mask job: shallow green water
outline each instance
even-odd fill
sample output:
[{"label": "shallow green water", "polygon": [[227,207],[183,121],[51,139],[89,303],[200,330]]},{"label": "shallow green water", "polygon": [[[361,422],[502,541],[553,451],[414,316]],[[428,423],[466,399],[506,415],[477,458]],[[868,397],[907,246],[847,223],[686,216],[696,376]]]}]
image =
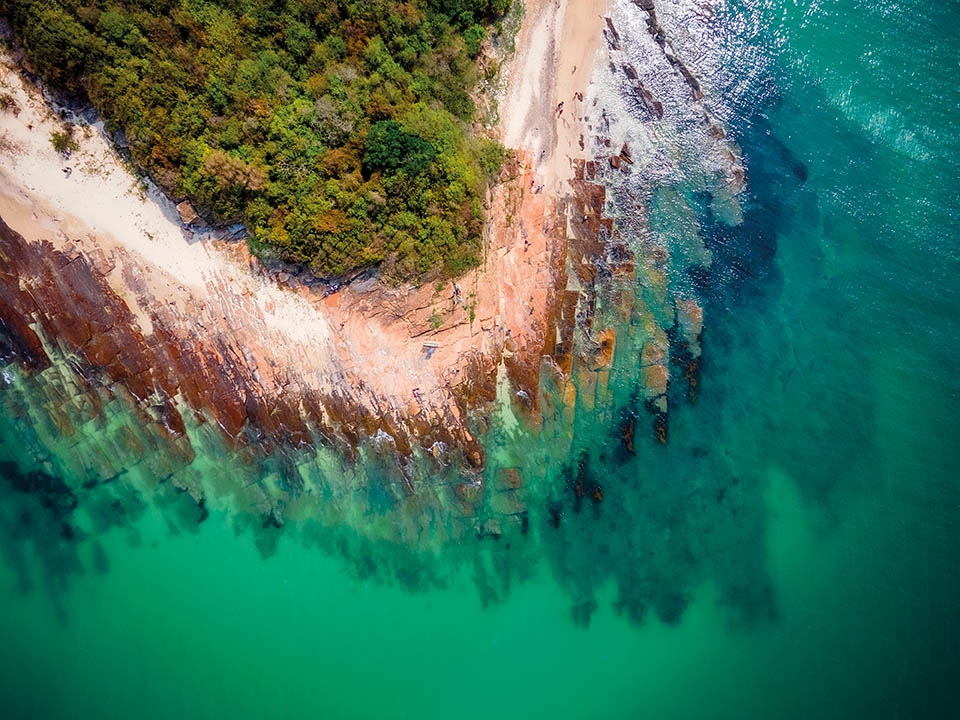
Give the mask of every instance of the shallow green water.
[{"label": "shallow green water", "polygon": [[[612,407],[578,419],[571,449],[510,436],[495,427],[488,439],[491,464],[521,464],[532,481],[531,533],[505,540],[400,560],[369,580],[328,543],[282,533],[271,556],[221,510],[196,527],[169,519],[178,508],[125,500],[124,523],[76,546],[59,537],[57,524],[17,525],[19,495],[5,490],[0,571],[0,695],[5,717],[319,716],[324,717],[949,717],[960,711],[960,579],[957,546],[960,535],[960,382],[953,366],[960,343],[960,258],[958,197],[960,13],[954,3],[843,2],[734,4],[719,11],[710,52],[718,64],[713,80],[721,115],[744,152],[750,196],[742,225],[731,228],[713,219],[694,183],[673,186],[696,211],[696,229],[713,254],[713,279],[707,291],[701,392],[697,403],[673,401],[667,446],[639,434],[635,457],[618,453],[609,416],[628,406],[634,365],[619,356]],[[570,465],[583,456],[604,487],[604,504],[575,512],[562,487]],[[29,466],[22,428],[3,422],[3,454]],[[562,526],[554,528],[536,498],[562,503]],[[672,226],[686,221],[662,212],[652,222]],[[23,591],[17,562],[34,584]],[[470,558],[483,552],[485,575]]]}]

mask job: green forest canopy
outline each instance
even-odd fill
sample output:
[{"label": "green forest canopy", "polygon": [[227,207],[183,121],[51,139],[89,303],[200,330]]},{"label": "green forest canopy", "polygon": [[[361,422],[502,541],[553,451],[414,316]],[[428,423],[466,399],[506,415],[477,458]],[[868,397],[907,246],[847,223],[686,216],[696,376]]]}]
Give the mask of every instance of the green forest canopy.
[{"label": "green forest canopy", "polygon": [[187,196],[222,221],[241,220],[250,228],[254,250],[310,267],[320,275],[337,275],[386,260],[396,277],[419,277],[430,272],[457,275],[478,261],[481,246],[482,202],[486,186],[501,164],[503,151],[497,143],[469,132],[475,109],[469,92],[478,82],[475,58],[490,21],[508,11],[509,0],[0,0],[0,12],[9,17],[34,69],[46,80],[74,92],[85,92],[107,121],[125,132],[134,161],[174,196]]}]

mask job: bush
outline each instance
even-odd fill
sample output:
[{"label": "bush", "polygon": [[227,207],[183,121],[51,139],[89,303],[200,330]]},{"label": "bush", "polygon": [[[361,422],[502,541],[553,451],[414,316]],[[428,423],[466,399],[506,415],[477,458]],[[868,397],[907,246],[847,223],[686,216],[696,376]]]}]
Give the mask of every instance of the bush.
[{"label": "bush", "polygon": [[15,116],[18,116],[21,109],[19,104],[13,96],[7,93],[0,94],[0,110],[11,113]]},{"label": "bush", "polygon": [[69,130],[55,131],[51,133],[51,142],[54,148],[58,152],[71,152],[80,149],[77,141],[73,138],[72,131],[68,129]]}]

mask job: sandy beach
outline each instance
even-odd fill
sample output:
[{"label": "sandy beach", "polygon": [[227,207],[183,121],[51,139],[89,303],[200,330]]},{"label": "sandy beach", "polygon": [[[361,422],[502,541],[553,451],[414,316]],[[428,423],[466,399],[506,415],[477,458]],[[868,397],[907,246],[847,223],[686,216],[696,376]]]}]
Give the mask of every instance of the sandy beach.
[{"label": "sandy beach", "polygon": [[501,130],[504,142],[508,147],[527,148],[534,159],[535,172],[542,177],[546,188],[557,195],[570,191],[564,184],[573,176],[571,159],[590,159],[580,142],[584,135],[584,99],[603,38],[604,13],[609,0],[532,0],[527,2],[524,23],[516,40],[518,51],[513,63]]}]

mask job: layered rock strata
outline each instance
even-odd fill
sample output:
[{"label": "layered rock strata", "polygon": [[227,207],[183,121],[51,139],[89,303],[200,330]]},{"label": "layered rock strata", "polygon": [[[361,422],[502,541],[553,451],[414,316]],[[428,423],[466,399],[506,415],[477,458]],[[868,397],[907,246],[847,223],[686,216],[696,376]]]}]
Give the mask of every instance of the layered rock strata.
[{"label": "layered rock strata", "polygon": [[[693,398],[698,384],[703,313],[699,298],[671,281],[672,267],[709,264],[709,254],[699,244],[691,261],[670,259],[677,251],[647,223],[656,183],[646,172],[635,143],[629,113],[609,108],[593,86],[574,92],[567,59],[558,62],[538,102],[554,112],[555,134],[507,162],[490,198],[482,266],[455,281],[394,289],[367,277],[342,286],[319,285],[293,272],[263,267],[242,245],[198,230],[195,210],[182,204],[146,218],[137,208],[119,232],[93,211],[66,211],[70,197],[95,192],[104,174],[117,178],[120,163],[94,132],[70,161],[54,154],[45,137],[60,125],[34,87],[10,71],[5,81],[22,111],[6,117],[0,233],[0,319],[6,360],[18,359],[26,373],[49,379],[44,423],[67,437],[117,399],[152,429],[130,445],[132,454],[203,502],[211,485],[190,471],[197,436],[218,435],[230,454],[252,465],[296,450],[308,455],[331,449],[349,461],[367,451],[394,477],[387,492],[390,507],[406,506],[411,516],[430,507],[460,517],[453,533],[498,534],[508,522],[523,531],[528,506],[517,490],[524,481],[515,467],[486,472],[484,436],[497,400],[508,407],[528,433],[546,432],[572,447],[578,422],[609,422],[624,393],[635,400],[636,410],[618,426],[625,448],[632,449],[638,427],[666,442],[671,382],[681,378]],[[600,58],[622,73],[644,112],[631,122],[669,128],[676,110],[623,52],[625,42],[613,17],[596,18],[595,34],[608,40]],[[281,523],[311,486],[288,467],[276,482],[254,479],[243,494],[270,522]],[[578,19],[569,3],[532,4],[527,29],[550,38]],[[701,103],[700,83],[672,49],[653,11],[640,4],[651,19],[650,33],[688,91],[684,103]],[[717,123],[700,107],[713,152],[724,159],[732,195],[744,176]],[[528,52],[517,60],[521,77],[542,57]],[[121,471],[106,461],[104,471],[89,470],[98,481]],[[581,151],[563,157],[558,148],[575,140]],[[425,490],[421,465],[439,478]],[[639,365],[641,382],[624,380]],[[126,213],[127,199],[116,199],[113,206]],[[545,41],[545,58],[560,51]],[[396,530],[397,537],[416,537],[416,531]]]}]

